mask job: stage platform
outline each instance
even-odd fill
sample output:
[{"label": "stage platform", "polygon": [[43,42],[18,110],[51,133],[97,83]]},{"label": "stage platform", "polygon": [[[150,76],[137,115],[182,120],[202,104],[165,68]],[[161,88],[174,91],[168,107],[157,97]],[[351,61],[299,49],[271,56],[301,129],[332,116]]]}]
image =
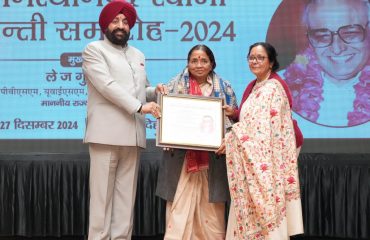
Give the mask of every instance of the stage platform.
[{"label": "stage platform", "polygon": [[[44,239],[64,239],[72,240],[83,239],[87,235],[88,221],[88,202],[89,156],[87,152],[81,153],[0,153],[0,239]],[[370,239],[370,154],[332,154],[302,153],[299,158],[299,167],[302,195],[305,235],[293,238],[297,240],[328,239]],[[161,239],[164,232],[165,216],[165,202],[159,198],[155,196],[155,191],[159,159],[161,149],[150,146],[142,154],[140,167],[135,210],[134,229],[133,233],[136,239]]]}]

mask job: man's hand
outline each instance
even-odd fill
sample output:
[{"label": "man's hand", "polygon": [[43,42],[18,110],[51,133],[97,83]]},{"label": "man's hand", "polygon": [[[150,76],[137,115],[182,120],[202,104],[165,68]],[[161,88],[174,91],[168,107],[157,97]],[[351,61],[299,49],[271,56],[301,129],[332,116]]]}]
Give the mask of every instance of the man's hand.
[{"label": "man's hand", "polygon": [[152,116],[156,118],[160,118],[161,116],[161,111],[160,107],[157,103],[153,102],[150,102],[143,105],[141,111],[142,114],[148,114],[148,113],[152,114]]},{"label": "man's hand", "polygon": [[157,95],[158,94],[168,94],[168,90],[166,86],[167,85],[165,85],[161,83],[159,83],[156,87],[155,91]]}]

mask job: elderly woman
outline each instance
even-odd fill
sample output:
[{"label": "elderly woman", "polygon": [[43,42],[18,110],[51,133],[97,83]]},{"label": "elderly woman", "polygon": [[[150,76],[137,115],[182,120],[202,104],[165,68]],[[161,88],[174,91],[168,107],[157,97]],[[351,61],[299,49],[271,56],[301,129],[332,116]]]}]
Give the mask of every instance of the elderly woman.
[{"label": "elderly woman", "polygon": [[[158,175],[157,195],[166,200],[167,200],[166,215],[166,230],[164,239],[170,239],[187,240],[189,239],[216,240],[225,238],[225,203],[229,198],[225,159],[225,146],[223,143],[216,152],[175,149],[168,151],[164,151],[161,164]],[[224,106],[226,115],[231,115],[237,107],[236,98],[234,92],[229,83],[220,78],[214,71],[216,64],[214,56],[211,50],[206,45],[196,45],[189,51],[187,61],[187,67],[167,84],[168,92],[178,94],[185,94],[224,98],[227,105]],[[231,118],[225,117],[225,128],[229,130],[233,123]]]},{"label": "elderly woman", "polygon": [[234,124],[230,132],[226,134],[225,140],[226,144],[226,156],[227,168],[231,199],[228,227],[226,239],[268,239],[281,240],[289,239],[289,235],[295,235],[303,232],[301,203],[297,164],[298,148],[302,144],[303,138],[296,123],[292,120],[291,111],[291,98],[289,90],[286,84],[275,72],[279,67],[276,50],[270,44],[261,42],[251,45],[248,55],[249,68],[256,77],[247,87],[243,95],[240,111],[235,111],[235,115],[239,118],[239,122]]}]

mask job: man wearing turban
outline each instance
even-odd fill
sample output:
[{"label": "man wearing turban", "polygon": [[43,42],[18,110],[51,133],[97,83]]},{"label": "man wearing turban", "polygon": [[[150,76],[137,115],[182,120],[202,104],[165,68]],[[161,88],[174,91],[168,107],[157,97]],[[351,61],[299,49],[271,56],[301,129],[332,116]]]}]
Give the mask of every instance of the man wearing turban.
[{"label": "man wearing turban", "polygon": [[163,85],[159,84],[156,88],[150,87],[147,78],[145,68],[145,58],[142,52],[128,44],[131,29],[135,24],[137,16],[135,8],[129,3],[122,0],[113,0],[102,9],[99,19],[99,24],[104,36],[103,40],[93,42],[87,45],[83,52],[83,70],[88,86],[88,99],[86,127],[84,142],[89,144],[90,162],[90,193],[89,240],[131,239],[133,223],[133,211],[135,199],[140,151],[146,146],[145,125],[145,114],[150,113],[156,118],[160,117],[160,108],[154,101],[158,92],[164,93]]}]

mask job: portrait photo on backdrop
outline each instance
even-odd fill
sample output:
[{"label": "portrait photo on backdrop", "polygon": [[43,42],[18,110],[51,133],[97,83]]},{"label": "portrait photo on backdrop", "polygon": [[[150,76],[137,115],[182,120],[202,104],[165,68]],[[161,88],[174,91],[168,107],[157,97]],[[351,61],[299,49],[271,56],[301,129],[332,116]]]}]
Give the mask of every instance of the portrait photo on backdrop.
[{"label": "portrait photo on backdrop", "polygon": [[[286,63],[282,64],[280,73],[290,88],[293,99],[293,111],[307,120],[317,124],[333,127],[348,127],[363,124],[370,120],[370,43],[369,18],[370,4],[368,0],[286,0],[281,3],[272,19],[266,40],[275,44],[280,51],[282,57],[286,57]],[[290,24],[283,16],[292,11],[297,11],[292,15],[294,20],[290,19]],[[278,33],[279,26],[284,26],[282,33]],[[292,50],[288,50],[289,46]]]}]

